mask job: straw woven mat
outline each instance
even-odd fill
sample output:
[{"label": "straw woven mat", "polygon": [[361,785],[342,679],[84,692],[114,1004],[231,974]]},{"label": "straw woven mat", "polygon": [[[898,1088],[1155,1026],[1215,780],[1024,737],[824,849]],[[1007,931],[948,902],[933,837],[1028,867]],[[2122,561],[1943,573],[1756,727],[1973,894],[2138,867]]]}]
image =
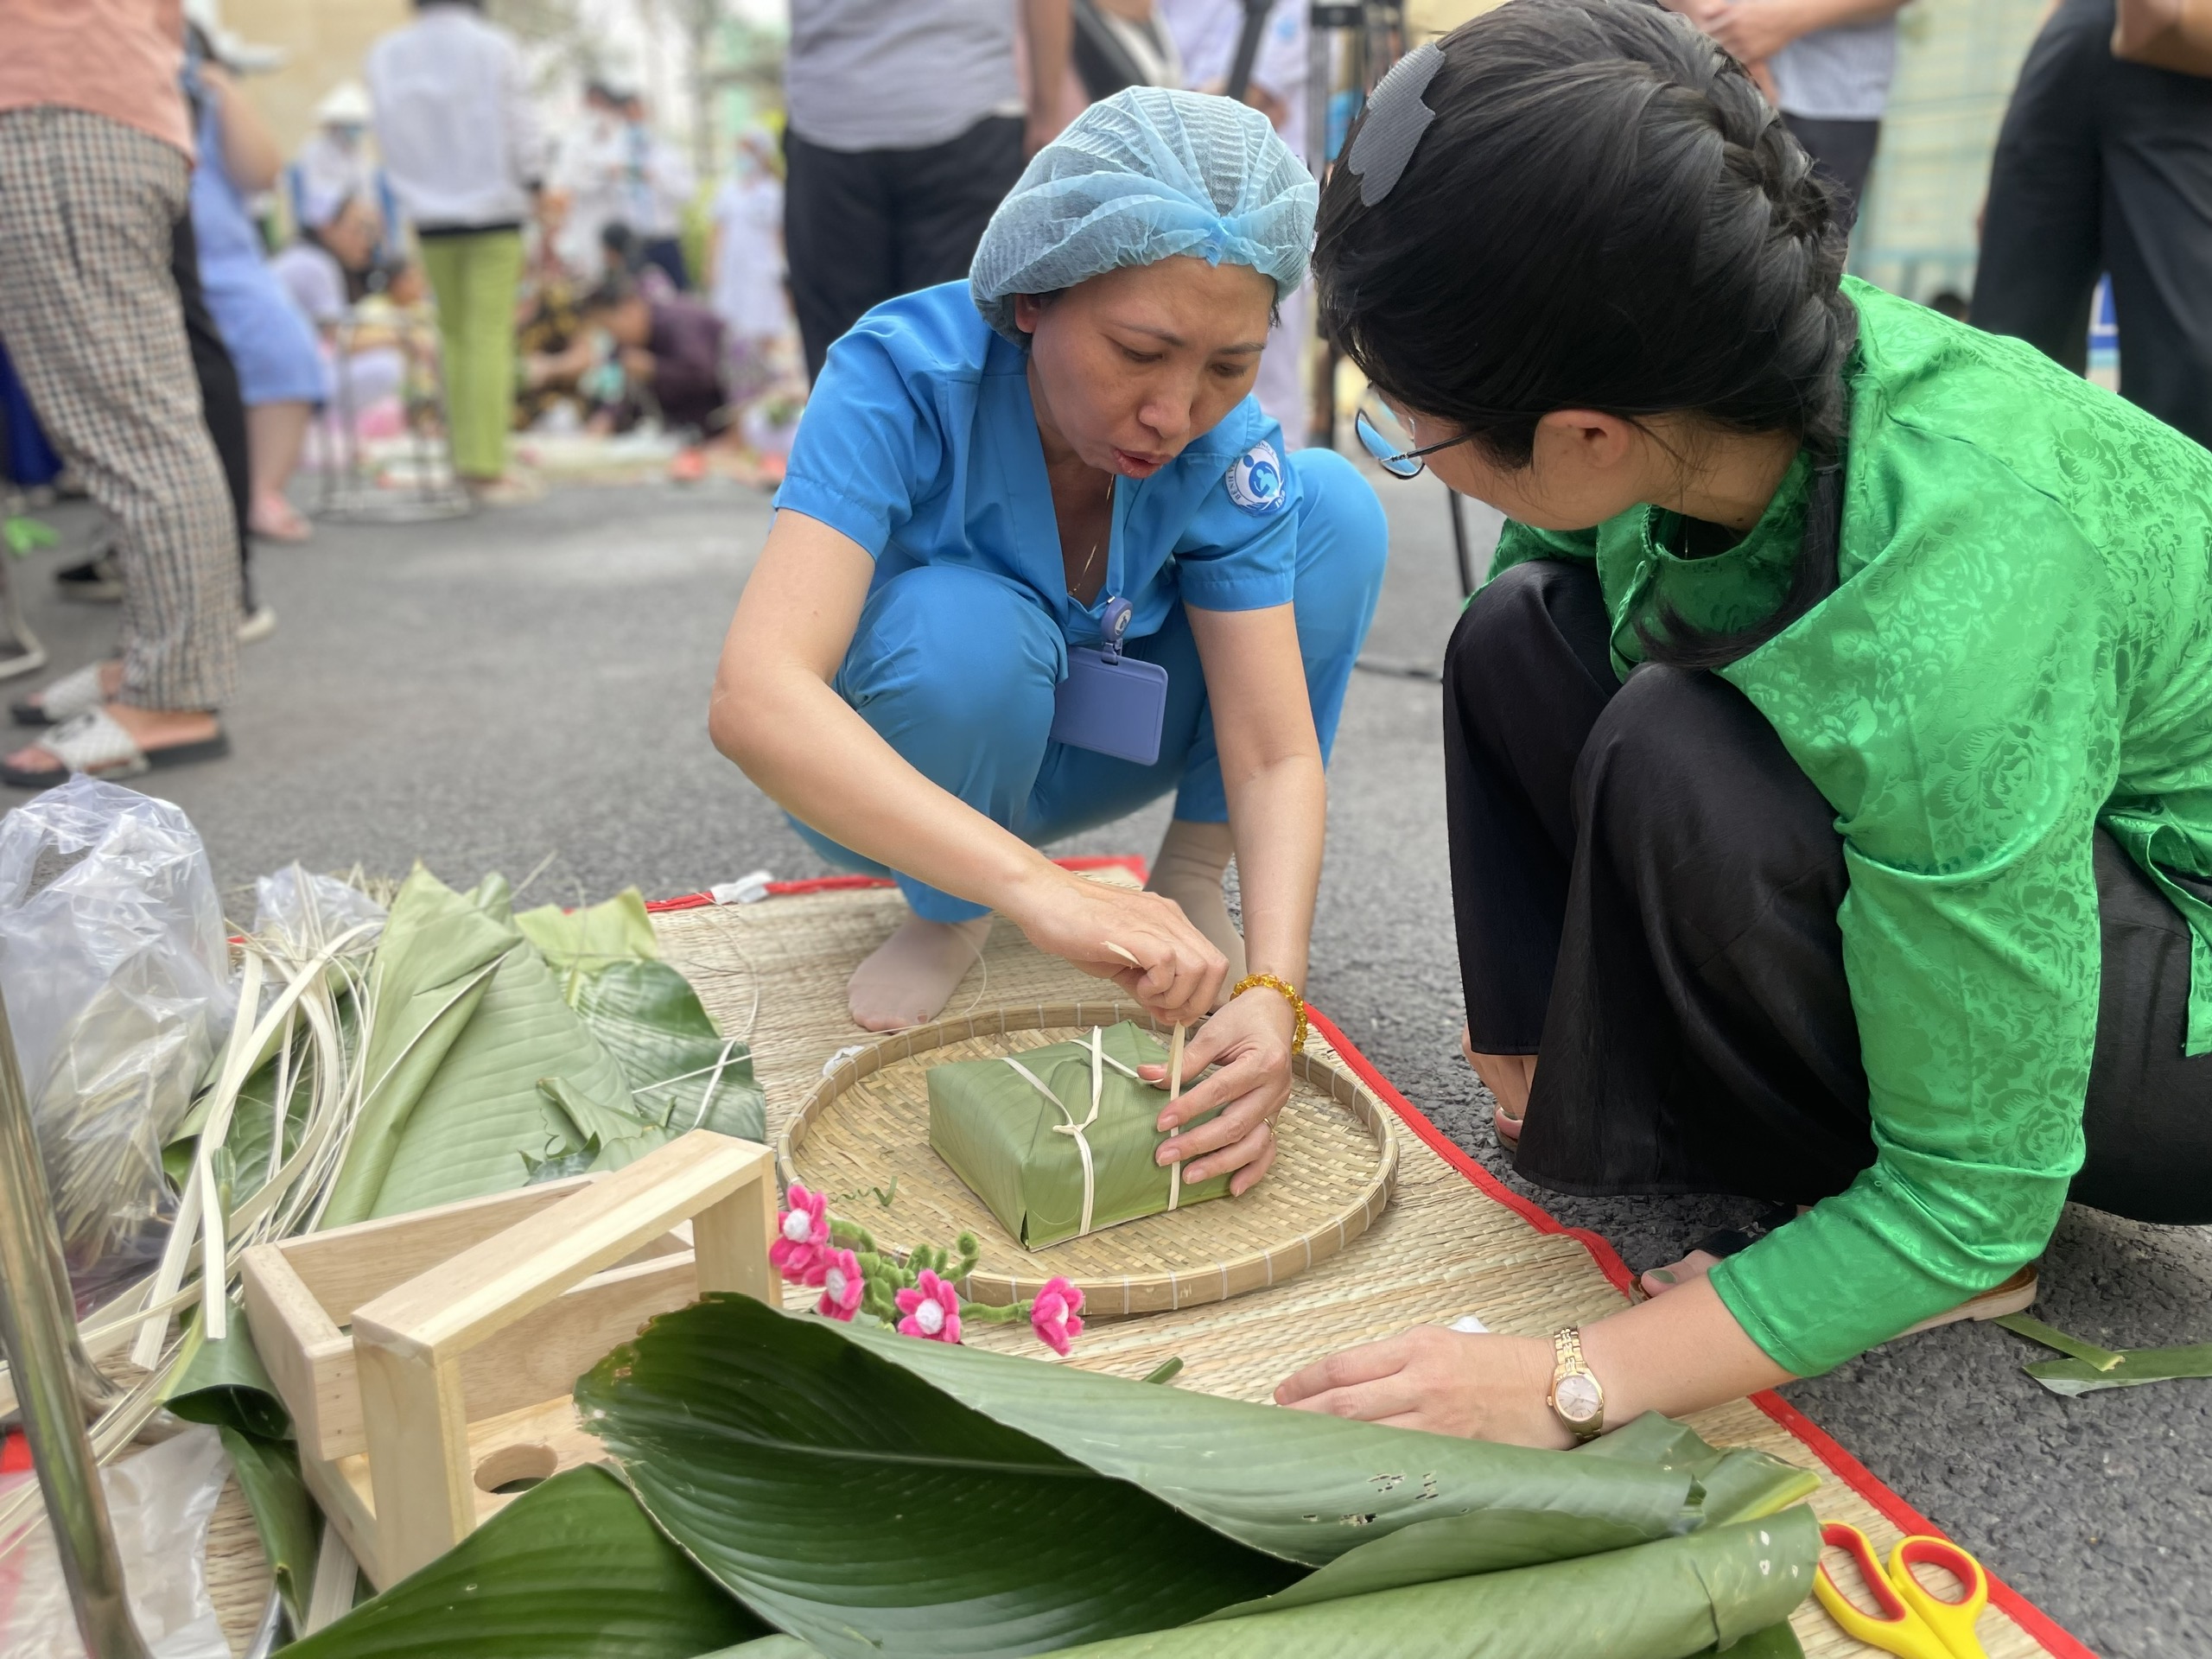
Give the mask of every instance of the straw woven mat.
[{"label": "straw woven mat", "polygon": [[[1386,1111],[1401,1154],[1395,1195],[1379,1219],[1344,1250],[1287,1283],[1218,1303],[1090,1325],[1070,1362],[1103,1372],[1139,1377],[1173,1355],[1185,1363],[1175,1386],[1263,1402],[1283,1376],[1334,1350],[1425,1322],[1446,1322],[1471,1312],[1495,1331],[1535,1336],[1614,1311],[1624,1297],[1580,1241],[1540,1227],[1490,1196]],[[726,1034],[750,1033],[772,1138],[821,1078],[823,1063],[843,1046],[880,1039],[849,1023],[844,988],[851,972],[901,918],[903,901],[886,888],[843,889],[779,896],[753,906],[666,910],[654,918],[666,957],[689,976]],[[1739,1402],[1690,1420],[1714,1444],[1752,1446],[1813,1471],[1823,1482],[1812,1503],[1821,1519],[1858,1524],[1885,1558],[1901,1528],[1830,1468],[1811,1447],[1751,1402]],[[1111,988],[1036,950],[1001,919],[982,960],[947,1005],[948,1018],[995,1005],[1095,999]],[[259,1575],[215,1565],[226,1522],[244,1516],[233,1489],[219,1511],[210,1570],[226,1627],[240,1649],[267,1590],[249,1522],[233,1536]],[[1992,1659],[2082,1653],[2055,1629],[2048,1648],[2005,1610],[1993,1605],[1979,1629]],[[1810,1659],[1837,1659],[1877,1652],[1843,1634],[1808,1598],[1794,1623]],[[1044,1351],[1023,1327],[983,1328],[973,1344],[1039,1357]],[[793,1291],[788,1306],[809,1306],[817,1293]],[[2031,1622],[2042,1616],[2010,1597]],[[1311,1044],[1330,1053],[1318,1031]]]}]

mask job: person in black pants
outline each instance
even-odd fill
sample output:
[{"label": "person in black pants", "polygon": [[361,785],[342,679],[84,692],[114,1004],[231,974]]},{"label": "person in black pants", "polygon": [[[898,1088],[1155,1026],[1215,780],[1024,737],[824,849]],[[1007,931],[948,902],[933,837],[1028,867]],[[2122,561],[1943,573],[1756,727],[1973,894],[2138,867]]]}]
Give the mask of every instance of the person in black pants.
[{"label": "person in black pants", "polygon": [[2201,442],[2212,446],[2212,79],[2116,60],[2110,50],[2115,0],[2063,0],[2031,48],[2001,130],[1992,175],[1971,321],[1987,331],[2020,337],[2076,372],[2086,367],[2088,312],[2099,274],[2110,272],[2121,344],[2121,395]]},{"label": "person in black pants", "polygon": [[[964,277],[990,215],[1022,173],[1026,158],[1053,137],[1070,60],[1071,0],[908,0],[888,9],[879,0],[794,0],[785,74],[785,251],[791,295],[810,379],[819,378],[830,345],[873,307],[898,296]],[[1017,29],[1027,41],[1027,87],[1017,68]]]}]

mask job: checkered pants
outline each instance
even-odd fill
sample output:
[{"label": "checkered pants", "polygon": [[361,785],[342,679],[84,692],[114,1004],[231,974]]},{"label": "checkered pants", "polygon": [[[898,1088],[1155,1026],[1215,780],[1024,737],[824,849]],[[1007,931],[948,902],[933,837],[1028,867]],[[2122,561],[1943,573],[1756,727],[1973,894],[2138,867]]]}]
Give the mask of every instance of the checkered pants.
[{"label": "checkered pants", "polygon": [[128,125],[86,111],[41,105],[0,111],[0,331],[43,427],[116,524],[124,593],[122,633],[124,701],[155,709],[213,709],[235,691],[240,587],[235,528],[221,465],[205,425],[178,293],[169,273],[172,226],[186,208],[190,167],[180,151]]}]

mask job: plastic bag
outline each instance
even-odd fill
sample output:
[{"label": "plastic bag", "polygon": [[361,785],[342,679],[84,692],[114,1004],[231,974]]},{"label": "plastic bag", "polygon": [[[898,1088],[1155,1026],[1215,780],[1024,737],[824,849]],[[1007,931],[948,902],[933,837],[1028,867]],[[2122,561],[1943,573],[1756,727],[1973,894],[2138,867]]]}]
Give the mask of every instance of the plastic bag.
[{"label": "plastic bag", "polygon": [[[103,1480],[130,1611],[154,1659],[232,1659],[208,1591],[206,1555],[210,1524],[231,1468],[216,1428],[198,1426],[161,1444],[135,1453],[103,1471]],[[85,1652],[49,1528],[38,1519],[29,1535],[0,1541],[0,1651],[12,1659],[81,1659]]]},{"label": "plastic bag", "polygon": [[175,1205],[159,1155],[229,1024],[233,1002],[219,899],[200,838],[178,807],[79,775],[0,818],[0,980],[78,1305],[93,1306],[156,1265]]},{"label": "plastic bag", "polygon": [[[330,938],[363,923],[383,924],[387,910],[359,889],[334,877],[311,873],[296,862],[257,880],[254,932],[280,936],[297,952],[308,955]],[[362,935],[351,950],[364,954],[374,944],[378,931]]]}]

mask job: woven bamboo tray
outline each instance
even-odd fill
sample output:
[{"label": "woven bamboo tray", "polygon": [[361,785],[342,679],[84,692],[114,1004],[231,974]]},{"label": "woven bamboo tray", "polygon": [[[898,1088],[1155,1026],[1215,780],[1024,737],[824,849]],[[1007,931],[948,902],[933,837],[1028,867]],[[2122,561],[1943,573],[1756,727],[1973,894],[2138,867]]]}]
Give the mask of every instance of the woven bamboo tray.
[{"label": "woven bamboo tray", "polygon": [[776,1141],[779,1177],[830,1194],[832,1212],[865,1225],[883,1246],[901,1251],[917,1243],[949,1245],[961,1230],[973,1230],[982,1243],[981,1262],[963,1288],[969,1300],[1001,1306],[1033,1295],[1050,1277],[1064,1276],[1084,1291],[1085,1316],[1113,1317],[1170,1311],[1220,1300],[1280,1283],[1335,1254],[1365,1230],[1390,1201],[1400,1153],[1394,1119],[1351,1073],[1313,1054],[1294,1057],[1292,1097],[1277,1121],[1278,1158],[1267,1179],[1248,1194],[1121,1224],[1034,1252],[1023,1249],[928,1144],[927,1069],[935,1064],[1023,1052],[1129,1019],[1166,1039],[1168,1034],[1136,1004],[1116,1001],[1041,1003],[944,1020],[842,1052]]}]

